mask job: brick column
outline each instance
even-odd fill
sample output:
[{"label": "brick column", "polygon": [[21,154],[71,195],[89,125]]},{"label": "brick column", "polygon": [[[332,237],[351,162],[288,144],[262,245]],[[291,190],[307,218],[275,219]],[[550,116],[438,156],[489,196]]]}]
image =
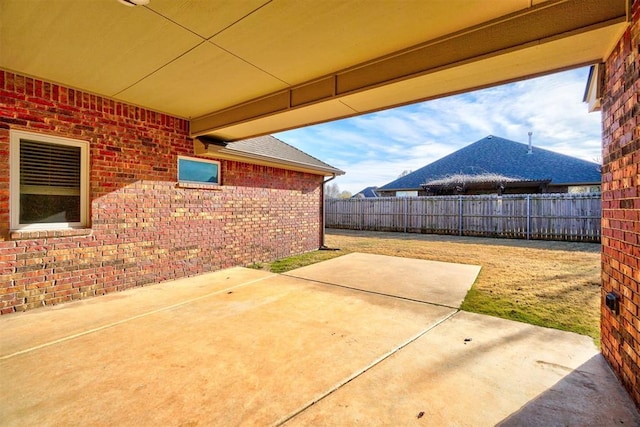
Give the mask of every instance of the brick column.
[{"label": "brick column", "polygon": [[[632,20],[627,30],[606,62],[606,78],[602,109],[603,129],[603,167],[602,190],[603,205],[602,228],[602,305],[601,310],[602,352],[635,402],[640,408],[640,159],[640,1],[633,3]],[[620,301],[618,312],[607,307],[605,299],[608,294],[614,294]]]}]

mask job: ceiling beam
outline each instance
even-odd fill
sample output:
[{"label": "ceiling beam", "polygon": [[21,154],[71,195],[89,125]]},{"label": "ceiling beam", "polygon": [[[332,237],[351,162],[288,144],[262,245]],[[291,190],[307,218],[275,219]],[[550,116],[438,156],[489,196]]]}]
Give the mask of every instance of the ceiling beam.
[{"label": "ceiling beam", "polygon": [[[311,107],[318,104],[334,101],[351,94],[367,91],[389,84],[422,76],[484,59],[506,54],[627,21],[626,0],[550,0],[541,4],[459,32],[337,72],[331,75],[288,88],[229,108],[211,113],[191,120],[191,135],[196,136],[207,134],[215,135],[217,130],[267,117]],[[416,94],[416,100],[421,99],[420,95]]]}]

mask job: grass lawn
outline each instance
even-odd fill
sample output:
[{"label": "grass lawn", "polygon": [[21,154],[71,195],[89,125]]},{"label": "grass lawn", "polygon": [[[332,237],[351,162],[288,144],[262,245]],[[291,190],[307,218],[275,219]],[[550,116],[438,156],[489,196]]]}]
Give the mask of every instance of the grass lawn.
[{"label": "grass lawn", "polygon": [[591,243],[516,240],[394,233],[368,232],[344,230],[327,230],[326,245],[340,251],[318,251],[284,259],[259,266],[264,269],[279,273],[352,252],[370,253],[457,263],[480,265],[482,269],[476,281],[463,302],[462,310],[486,314],[591,336],[598,346],[600,339],[600,245]]}]

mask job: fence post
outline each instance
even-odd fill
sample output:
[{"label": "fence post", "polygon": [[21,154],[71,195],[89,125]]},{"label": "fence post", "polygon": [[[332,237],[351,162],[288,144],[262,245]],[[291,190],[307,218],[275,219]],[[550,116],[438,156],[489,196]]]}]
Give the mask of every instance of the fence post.
[{"label": "fence post", "polygon": [[462,236],[463,234],[463,196],[459,196],[459,235]]},{"label": "fence post", "polygon": [[405,197],[404,200],[404,217],[403,219],[404,233],[407,233],[408,211],[408,197]]},{"label": "fence post", "polygon": [[527,218],[526,233],[526,239],[530,241],[531,223],[531,214],[530,209],[531,211],[530,200],[530,196],[531,195],[527,194],[526,201]]}]

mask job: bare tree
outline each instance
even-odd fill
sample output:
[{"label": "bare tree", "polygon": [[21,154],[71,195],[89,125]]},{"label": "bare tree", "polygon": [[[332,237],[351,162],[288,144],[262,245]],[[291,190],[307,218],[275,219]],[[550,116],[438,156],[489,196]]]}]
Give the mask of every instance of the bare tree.
[{"label": "bare tree", "polygon": [[403,170],[398,177],[399,178],[401,178],[410,174],[414,171],[411,170]]},{"label": "bare tree", "polygon": [[325,198],[336,198],[340,197],[340,191],[339,186],[335,183],[328,183],[330,184],[325,184],[324,195]]},{"label": "bare tree", "polygon": [[602,172],[602,170],[603,160],[601,156],[598,156],[594,158],[593,161],[599,165],[597,169],[599,171],[597,172]]}]

